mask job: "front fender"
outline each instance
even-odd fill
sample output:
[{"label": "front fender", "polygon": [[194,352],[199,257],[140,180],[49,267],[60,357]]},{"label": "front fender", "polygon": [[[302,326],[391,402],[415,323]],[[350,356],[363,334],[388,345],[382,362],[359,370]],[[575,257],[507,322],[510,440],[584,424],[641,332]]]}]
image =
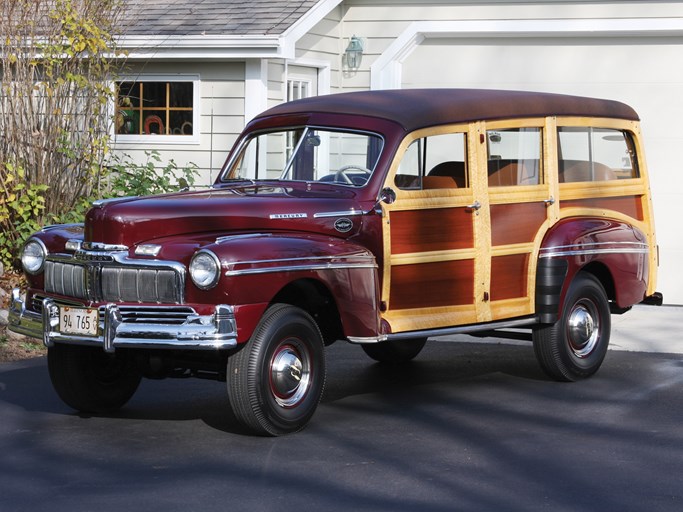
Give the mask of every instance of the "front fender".
[{"label": "front fender", "polygon": [[[366,338],[376,337],[379,330],[379,309],[377,264],[373,255],[369,250],[350,241],[327,236],[293,233],[226,236],[203,248],[213,251],[221,262],[221,277],[216,287],[208,292],[194,291],[197,302],[206,302],[207,297],[201,295],[211,295],[210,300],[236,306],[237,324],[240,328],[239,341],[244,341],[251,336],[257,318],[282,290],[298,282],[312,280],[321,284],[336,304],[345,337]],[[242,321],[239,316],[242,310],[244,314]],[[293,287],[303,290],[307,287]],[[301,303],[308,302],[302,298]]]}]

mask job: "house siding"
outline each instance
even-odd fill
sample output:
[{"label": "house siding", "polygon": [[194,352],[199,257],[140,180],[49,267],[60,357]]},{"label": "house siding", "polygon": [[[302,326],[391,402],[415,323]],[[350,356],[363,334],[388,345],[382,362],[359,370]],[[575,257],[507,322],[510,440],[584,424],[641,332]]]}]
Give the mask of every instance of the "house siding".
[{"label": "house siding", "polygon": [[182,78],[189,76],[198,77],[200,92],[199,97],[200,121],[198,142],[185,142],[181,140],[159,143],[151,136],[142,138],[138,141],[130,142],[119,137],[115,139],[114,149],[117,154],[130,156],[135,162],[144,163],[147,159],[146,152],[159,151],[164,166],[171,158],[180,167],[193,163],[197,165],[200,174],[197,180],[197,185],[208,185],[212,183],[226,158],[231,147],[245,125],[244,114],[245,78],[244,63],[160,63],[148,62],[146,63],[130,63],[124,76],[130,79],[137,77],[142,80],[146,78],[164,77],[171,80],[175,77]]},{"label": "house siding", "polygon": [[343,86],[341,72],[341,54],[343,50],[341,37],[342,31],[342,9],[339,5],[331,11],[325,18],[315,25],[311,31],[305,35],[297,42],[295,50],[296,58],[293,62],[317,62],[329,64],[329,92],[340,92]]}]

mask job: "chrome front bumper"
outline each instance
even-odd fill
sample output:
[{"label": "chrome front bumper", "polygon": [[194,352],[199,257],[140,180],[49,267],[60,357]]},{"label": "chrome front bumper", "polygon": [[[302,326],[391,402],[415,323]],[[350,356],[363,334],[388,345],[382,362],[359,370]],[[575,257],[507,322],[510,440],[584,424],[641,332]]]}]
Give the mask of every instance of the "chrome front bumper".
[{"label": "chrome front bumper", "polygon": [[216,350],[234,348],[237,344],[237,331],[233,308],[227,305],[217,305],[212,315],[189,315],[181,325],[170,325],[140,322],[124,323],[119,307],[115,304],[106,304],[100,317],[99,335],[95,337],[65,334],[58,331],[59,319],[58,305],[54,300],[47,298],[42,301],[42,313],[27,310],[19,290],[15,288],[12,292],[12,298],[9,311],[9,329],[15,332],[43,340],[44,344],[48,347],[61,343],[100,346],[107,352],[114,352],[116,348],[182,349],[187,350]]}]

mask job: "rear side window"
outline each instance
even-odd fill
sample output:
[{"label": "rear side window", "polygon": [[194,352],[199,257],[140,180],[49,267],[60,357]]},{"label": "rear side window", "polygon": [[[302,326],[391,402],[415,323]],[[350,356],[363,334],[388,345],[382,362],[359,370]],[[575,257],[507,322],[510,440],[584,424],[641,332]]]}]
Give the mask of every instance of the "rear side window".
[{"label": "rear side window", "polygon": [[489,187],[512,186],[522,186],[537,185],[542,183],[541,173],[542,151],[542,134],[540,128],[516,128],[512,129],[491,130],[487,131],[488,173],[488,183]]},{"label": "rear side window", "polygon": [[587,127],[559,127],[558,131],[559,179],[560,183],[579,182],[610,181],[623,179],[638,178],[639,174],[633,139],[629,133],[621,130]]}]

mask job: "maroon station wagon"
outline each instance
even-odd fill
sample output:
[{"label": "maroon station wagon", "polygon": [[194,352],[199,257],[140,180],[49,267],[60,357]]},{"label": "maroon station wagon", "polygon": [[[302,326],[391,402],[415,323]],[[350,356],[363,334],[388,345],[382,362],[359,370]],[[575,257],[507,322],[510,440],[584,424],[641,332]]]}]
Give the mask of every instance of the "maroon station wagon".
[{"label": "maroon station wagon", "polygon": [[24,295],[14,289],[9,328],[45,340],[51,381],[62,400],[76,410],[97,413],[120,409],[135,392],[142,378],[199,377],[224,381],[235,416],[255,434],[277,435],[301,430],[312,417],[323,392],[326,372],[325,347],[339,339],[359,345],[371,358],[384,363],[403,363],[417,356],[429,337],[466,333],[528,337],[542,368],[554,379],[572,381],[592,376],[603,362],[610,336],[610,314],[622,314],[638,302],[661,304],[662,298],[655,290],[658,257],[646,165],[637,114],[627,105],[612,101],[526,92],[442,89],[358,92],[309,98],[271,108],[249,123],[211,189],[156,196],[105,200],[94,203],[83,224],[49,226],[27,240],[21,258],[29,286]]}]

